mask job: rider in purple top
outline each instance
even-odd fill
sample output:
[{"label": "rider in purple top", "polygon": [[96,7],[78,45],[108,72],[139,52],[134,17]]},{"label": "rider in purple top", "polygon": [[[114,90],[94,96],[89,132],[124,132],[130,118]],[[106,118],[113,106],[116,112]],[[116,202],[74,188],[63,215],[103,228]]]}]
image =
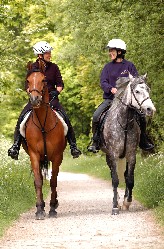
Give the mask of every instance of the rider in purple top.
[{"label": "rider in purple top", "polygon": [[[119,77],[128,77],[130,72],[130,74],[134,77],[138,77],[138,73],[136,68],[133,63],[124,59],[126,51],[126,45],[124,41],[120,39],[113,39],[108,42],[107,48],[109,49],[109,54],[110,58],[112,61],[106,64],[103,69],[101,74],[100,81],[100,85],[103,91],[103,97],[104,101],[100,104],[96,110],[93,115],[92,126],[93,137],[92,140],[93,140],[92,144],[88,147],[88,151],[95,153],[99,150],[99,121],[102,114],[108,110],[111,105],[111,103],[117,90],[116,86],[116,82]],[[154,148],[154,146],[148,139],[146,135],[146,120],[144,115],[142,114],[143,115],[139,115],[138,119],[140,124],[141,133],[140,138],[140,143],[139,145],[141,149],[146,150],[150,150]]]},{"label": "rider in purple top", "polygon": [[115,87],[116,83],[116,81],[118,78],[119,77],[128,77],[130,71],[131,75],[136,76],[138,75],[138,73],[133,63],[130,62],[124,59],[120,62],[116,62],[115,60],[105,65],[105,66],[102,71],[100,79],[101,85],[102,90],[104,91],[103,96],[104,99],[111,99],[111,101],[114,97],[114,95],[111,91],[112,88]]}]

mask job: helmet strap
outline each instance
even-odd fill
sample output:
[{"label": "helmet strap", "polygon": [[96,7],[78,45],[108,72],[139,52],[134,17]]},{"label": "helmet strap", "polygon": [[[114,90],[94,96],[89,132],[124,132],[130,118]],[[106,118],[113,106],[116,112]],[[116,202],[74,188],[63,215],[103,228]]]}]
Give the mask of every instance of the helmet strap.
[{"label": "helmet strap", "polygon": [[117,52],[117,58],[122,58],[122,51],[120,50],[116,50]]},{"label": "helmet strap", "polygon": [[[117,54],[115,61],[119,58],[125,59],[124,58],[125,54],[124,53],[122,50],[117,50],[116,48]],[[120,52],[122,53],[119,53]]]}]

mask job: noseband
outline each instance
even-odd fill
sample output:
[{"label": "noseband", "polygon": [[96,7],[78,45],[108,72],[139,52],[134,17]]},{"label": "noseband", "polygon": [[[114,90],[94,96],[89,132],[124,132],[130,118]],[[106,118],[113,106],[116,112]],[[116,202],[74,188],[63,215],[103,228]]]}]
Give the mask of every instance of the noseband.
[{"label": "noseband", "polygon": [[31,94],[31,93],[35,91],[36,92],[42,96],[44,93],[44,87],[42,91],[40,91],[34,88],[35,89],[33,89],[30,91],[29,92],[30,96]]}]

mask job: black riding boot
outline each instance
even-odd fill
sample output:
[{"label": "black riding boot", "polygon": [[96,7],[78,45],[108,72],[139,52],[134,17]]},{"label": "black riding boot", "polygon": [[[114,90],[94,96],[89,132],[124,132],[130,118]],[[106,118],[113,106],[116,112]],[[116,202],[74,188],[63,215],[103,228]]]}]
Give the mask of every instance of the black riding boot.
[{"label": "black riding boot", "polygon": [[21,136],[19,128],[20,128],[20,123],[22,122],[24,115],[24,113],[20,115],[18,119],[14,134],[14,143],[10,149],[8,151],[8,156],[9,156],[13,159],[18,160],[18,157],[21,144],[22,140],[22,136]]},{"label": "black riding boot", "polygon": [[99,122],[93,122],[92,125],[92,132],[93,134],[92,143],[89,147],[88,145],[88,151],[91,152],[96,153],[100,150],[99,145],[99,130],[98,125],[99,127]]},{"label": "black riding boot", "polygon": [[69,127],[67,137],[68,142],[70,146],[71,152],[71,156],[72,154],[73,158],[77,158],[81,155],[81,151],[77,148],[75,134],[72,127],[73,126]]},{"label": "black riding boot", "polygon": [[141,132],[140,137],[140,141],[139,146],[141,149],[146,151],[151,150],[155,147],[154,146],[149,140],[146,134],[146,119],[144,114],[140,114],[139,117],[139,123]]},{"label": "black riding boot", "polygon": [[73,158],[77,158],[81,155],[81,151],[77,148],[75,134],[73,128],[69,119],[65,111],[63,110],[65,109],[55,109],[63,118],[66,123],[68,127],[68,132],[66,138],[67,136],[67,140],[70,146],[71,152],[71,156],[72,154]]},{"label": "black riding boot", "polygon": [[10,149],[8,151],[8,156],[9,156],[13,159],[18,160],[18,157],[21,144],[22,138],[22,137],[18,129],[17,128],[17,132],[15,132],[15,136],[14,143]]}]

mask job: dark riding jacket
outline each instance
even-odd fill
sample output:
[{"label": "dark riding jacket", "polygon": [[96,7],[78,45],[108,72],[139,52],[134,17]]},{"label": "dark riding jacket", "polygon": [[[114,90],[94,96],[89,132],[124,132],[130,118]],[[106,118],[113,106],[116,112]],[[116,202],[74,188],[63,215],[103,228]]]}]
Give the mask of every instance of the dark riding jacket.
[{"label": "dark riding jacket", "polygon": [[138,76],[138,73],[136,68],[133,63],[124,59],[122,62],[117,62],[113,61],[106,64],[103,69],[101,74],[100,81],[100,85],[104,93],[103,94],[103,98],[106,99],[111,99],[111,101],[114,97],[114,96],[111,91],[111,89],[116,87],[116,82],[119,77],[127,77],[129,76],[129,72],[133,77]]}]

